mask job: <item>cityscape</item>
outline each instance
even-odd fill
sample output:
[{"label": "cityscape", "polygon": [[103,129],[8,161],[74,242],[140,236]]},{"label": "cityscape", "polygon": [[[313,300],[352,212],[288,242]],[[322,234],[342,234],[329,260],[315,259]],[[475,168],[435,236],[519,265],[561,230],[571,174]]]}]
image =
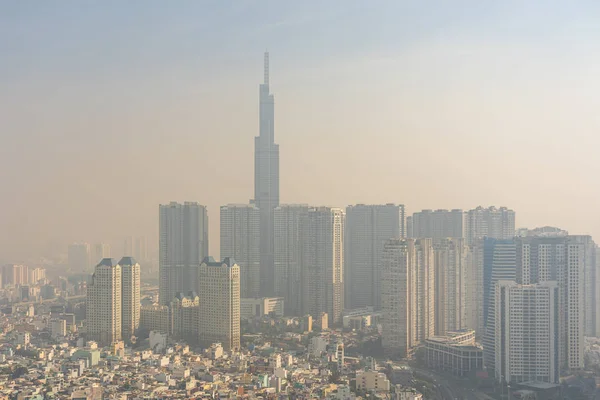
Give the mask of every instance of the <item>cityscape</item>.
[{"label": "cityscape", "polygon": [[[122,246],[116,246],[112,237],[94,243],[83,237],[51,255],[0,264],[0,400],[265,399],[398,400],[600,399],[600,248],[588,232],[573,232],[552,223],[524,227],[518,209],[510,204],[471,204],[465,194],[464,208],[420,209],[393,194],[386,202],[329,205],[282,202],[293,197],[282,192],[286,186],[280,163],[292,149],[279,148],[276,124],[277,53],[265,51],[260,58],[263,76],[257,76],[258,90],[257,114],[258,126],[254,142],[253,190],[247,202],[233,202],[210,208],[203,198],[173,198],[155,206],[155,213],[146,217],[158,224],[157,238],[116,229],[123,238]],[[110,193],[121,201],[136,201],[122,193]],[[219,166],[201,171],[201,175],[215,174]],[[223,151],[223,163],[235,164]],[[444,208],[444,198],[435,200]]]}]

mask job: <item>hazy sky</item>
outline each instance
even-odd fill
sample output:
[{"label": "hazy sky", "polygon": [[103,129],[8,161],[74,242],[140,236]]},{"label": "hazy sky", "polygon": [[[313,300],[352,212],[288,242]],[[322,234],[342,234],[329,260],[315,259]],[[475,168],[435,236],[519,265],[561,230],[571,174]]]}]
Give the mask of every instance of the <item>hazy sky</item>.
[{"label": "hazy sky", "polygon": [[600,158],[600,3],[596,1],[398,1],[221,1],[51,1],[3,0],[0,9],[0,260],[14,261],[46,251],[49,244],[101,240],[120,243],[126,235],[146,235],[157,243],[158,204],[172,201],[198,201],[208,206],[211,220],[211,251],[217,256],[219,205],[247,201],[253,196],[253,137],[258,134],[258,86],[262,79],[262,53],[267,48],[271,54],[271,85],[276,101],[276,140],[281,146],[281,201],[340,206],[355,203],[405,203],[410,213],[425,208],[472,208],[478,205],[505,205],[517,211],[517,226],[556,225],[575,233],[600,235]]}]

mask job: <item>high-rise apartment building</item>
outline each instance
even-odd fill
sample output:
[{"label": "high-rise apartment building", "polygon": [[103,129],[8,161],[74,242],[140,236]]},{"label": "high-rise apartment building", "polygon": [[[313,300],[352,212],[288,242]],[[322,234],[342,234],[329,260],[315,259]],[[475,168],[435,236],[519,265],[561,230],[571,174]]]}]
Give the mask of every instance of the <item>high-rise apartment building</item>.
[{"label": "high-rise apartment building", "polygon": [[215,261],[212,257],[206,257],[200,266],[199,273],[199,323],[198,328],[200,343],[207,346],[213,343],[221,343],[225,350],[240,349],[240,267],[229,257],[220,262]]},{"label": "high-rise apartment building", "polygon": [[507,240],[515,237],[515,212],[505,207],[498,208],[494,207],[484,208],[480,206],[475,209],[465,212],[465,237],[469,245],[473,244],[475,240],[484,238],[484,237]]},{"label": "high-rise apartment building", "polygon": [[598,290],[598,280],[600,277],[596,269],[598,261],[596,257],[597,247],[591,236],[585,235],[571,235],[570,238],[573,242],[582,244],[584,261],[583,272],[583,282],[584,336],[594,337],[597,336],[596,326],[598,322],[598,311],[596,305],[598,298],[596,293]]},{"label": "high-rise apartment building", "polygon": [[424,210],[414,213],[409,221],[410,229],[409,236],[413,238],[430,238],[434,239],[453,238],[458,238],[463,237],[464,233],[463,221],[464,221],[463,211],[458,208],[453,210]]},{"label": "high-rise apartment building", "polygon": [[260,297],[269,297],[273,295],[275,286],[274,279],[274,262],[273,258],[274,246],[274,237],[273,233],[274,221],[274,210],[279,204],[279,148],[274,139],[274,96],[270,93],[269,78],[269,55],[266,51],[264,55],[264,81],[259,87],[259,136],[255,137],[255,182],[254,201],[260,212]]},{"label": "high-rise apartment building", "polygon": [[107,258],[111,258],[111,248],[109,244],[103,243],[98,243],[93,246],[91,260],[92,264],[99,263],[102,259]]},{"label": "high-rise apartment building", "polygon": [[29,270],[29,283],[33,284],[37,284],[39,282],[46,279],[46,269],[44,268],[39,267]]},{"label": "high-rise apartment building", "polygon": [[141,278],[141,271],[139,263],[132,257],[124,257],[118,262],[121,268],[122,278],[121,280],[122,292],[121,300],[122,304],[122,339],[128,340],[135,335],[139,327],[140,323],[141,289],[140,276]]},{"label": "high-rise apartment building", "polygon": [[495,325],[496,321],[495,310],[495,295],[496,283],[502,280],[511,281],[515,281],[516,277],[516,268],[517,252],[515,240],[506,240],[486,238],[478,241],[476,245],[483,254],[480,260],[484,263],[479,267],[483,272],[483,314],[482,318],[484,323],[483,345],[484,349],[484,363],[490,369],[495,369]]},{"label": "high-rise apartment building", "polygon": [[467,328],[467,308],[468,292],[473,276],[469,275],[470,250],[463,238],[441,239],[434,244],[435,264],[435,278],[436,288],[435,293],[436,303],[435,308],[436,320],[435,324],[437,336],[445,336],[449,332],[455,332]]},{"label": "high-rise apartment building", "polygon": [[159,302],[163,305],[168,305],[178,292],[197,291],[198,271],[199,265],[208,252],[208,217],[206,207],[194,202],[177,203],[173,202],[166,205],[159,205]]},{"label": "high-rise apartment building", "polygon": [[434,253],[431,239],[389,239],[384,245],[382,279],[382,309],[383,313],[382,328],[382,344],[390,356],[400,358],[404,357],[408,354],[422,341],[434,335],[435,329],[435,290]]},{"label": "high-rise apartment building", "polygon": [[346,215],[344,273],[345,295],[345,302],[346,308],[358,308],[372,305],[376,309],[381,308],[381,275],[383,246],[386,240],[393,238],[404,238],[406,233],[404,205],[387,204],[383,205],[366,205],[361,204],[346,207]]},{"label": "high-rise apartment building", "polygon": [[255,205],[241,204],[229,204],[220,208],[220,253],[223,258],[233,258],[240,269],[241,277],[241,295],[245,298],[259,298],[260,288],[260,211]]},{"label": "high-rise apartment building", "polygon": [[[68,268],[71,273],[86,273],[90,271],[91,262],[91,258],[90,245],[87,243],[75,243],[68,246]],[[97,262],[101,260],[97,260],[93,262]]]},{"label": "high-rise apartment building", "polygon": [[20,285],[25,285],[29,283],[29,270],[28,266],[19,264],[9,264],[2,266],[2,272],[1,276],[2,280],[2,286],[9,285],[15,286]]},{"label": "high-rise apartment building", "polygon": [[504,383],[543,382],[558,384],[560,375],[559,355],[560,351],[559,332],[559,290],[557,282],[552,281],[536,284],[518,284],[513,281],[505,281],[501,280],[496,283],[494,307],[495,311],[495,374],[497,382]]},{"label": "high-rise apartment building", "polygon": [[107,345],[122,339],[122,277],[121,266],[109,258],[105,258],[96,266],[92,278],[92,282],[87,289],[86,318],[86,330],[87,339],[95,341],[102,345]]},{"label": "high-rise apartment building", "polygon": [[274,236],[275,296],[284,297],[285,313],[289,315],[302,316],[302,311],[302,250],[303,230],[306,223],[309,210],[309,205],[281,205],[274,210]]},{"label": "high-rise apartment building", "polygon": [[303,314],[310,314],[316,319],[323,313],[327,313],[329,326],[337,325],[342,323],[342,315],[344,307],[344,285],[343,281],[344,259],[344,235],[345,213],[341,208],[318,207],[308,211],[302,239],[302,263],[303,279],[302,288]]},{"label": "high-rise apartment building", "polygon": [[588,261],[585,257],[593,257],[593,243],[589,237],[561,235],[557,236],[532,236],[517,238],[516,282],[524,284],[543,283],[549,281],[557,281],[559,290],[559,338],[560,346],[559,353],[560,367],[569,370],[575,370],[584,368],[584,337],[586,313],[585,306],[585,281],[586,263],[595,264],[592,260]]},{"label": "high-rise apartment building", "polygon": [[179,292],[171,303],[170,310],[171,318],[172,334],[175,338],[184,340],[189,343],[197,343],[199,339],[198,334],[198,330],[200,314],[200,299],[197,293],[193,292],[185,294]]}]

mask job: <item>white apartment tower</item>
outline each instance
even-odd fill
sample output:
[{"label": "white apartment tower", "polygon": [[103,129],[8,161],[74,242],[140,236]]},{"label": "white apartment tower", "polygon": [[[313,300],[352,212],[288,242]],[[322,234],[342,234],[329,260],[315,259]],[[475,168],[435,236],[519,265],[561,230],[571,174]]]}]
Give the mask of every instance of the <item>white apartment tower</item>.
[{"label": "white apartment tower", "polygon": [[215,261],[212,257],[207,257],[200,266],[199,273],[199,314],[198,318],[199,324],[198,329],[200,343],[206,346],[220,342],[225,350],[240,349],[240,267],[229,257],[220,262]]},{"label": "white apartment tower", "polygon": [[159,206],[159,300],[161,305],[168,305],[178,292],[196,291],[197,273],[199,265],[208,252],[208,217],[206,207],[194,202],[177,203],[173,202]]},{"label": "white apartment tower", "polygon": [[303,228],[306,222],[309,209],[309,205],[281,205],[274,210],[274,250],[275,296],[284,298],[285,311],[286,315],[302,316],[302,260],[301,256],[303,232]]},{"label": "white apartment tower", "polygon": [[346,207],[345,257],[344,262],[345,305],[348,309],[372,306],[376,309],[381,309],[381,275],[383,246],[386,240],[393,238],[405,238],[405,218],[404,205],[387,204],[383,205],[367,205],[359,204]]},{"label": "white apartment tower", "polygon": [[382,308],[383,314],[382,329],[382,344],[392,357],[402,358],[408,354],[423,340],[434,335],[435,327],[434,299],[435,283],[433,246],[431,239],[390,239],[384,244],[382,278]]},{"label": "white apartment tower", "polygon": [[105,258],[95,267],[95,271],[92,277],[92,283],[88,286],[87,293],[87,314],[86,319],[87,339],[95,341],[103,345],[108,345],[114,342],[122,339],[122,277],[121,266],[109,258]]},{"label": "white apartment tower", "polygon": [[309,210],[303,230],[302,247],[302,263],[303,279],[302,288],[303,314],[309,314],[318,319],[322,313],[327,313],[329,326],[341,324],[344,305],[344,285],[343,281],[344,259],[344,235],[345,213],[342,209],[337,208],[320,207]]},{"label": "white apartment tower", "polygon": [[467,328],[467,304],[470,281],[473,277],[469,273],[470,250],[463,238],[449,238],[438,240],[434,246],[435,264],[436,302],[435,310],[436,316],[436,335],[444,336],[449,332],[453,332]]},{"label": "white apartment tower", "polygon": [[241,277],[241,296],[244,298],[258,298],[260,293],[260,220],[261,216],[260,211],[257,207],[251,204],[229,204],[220,208],[220,253],[222,258],[233,258],[236,262],[240,269]]},{"label": "white apartment tower", "polygon": [[501,383],[544,382],[558,384],[560,375],[559,354],[560,350],[559,339],[559,291],[558,284],[554,281],[547,281],[543,283],[528,285],[517,284],[513,281],[497,281],[495,295],[495,372],[496,380]]},{"label": "white apartment tower", "polygon": [[139,327],[140,321],[141,291],[140,277],[141,275],[140,266],[133,257],[124,257],[118,262],[121,268],[122,280],[122,294],[121,298],[122,304],[122,339],[128,340],[135,335]]}]

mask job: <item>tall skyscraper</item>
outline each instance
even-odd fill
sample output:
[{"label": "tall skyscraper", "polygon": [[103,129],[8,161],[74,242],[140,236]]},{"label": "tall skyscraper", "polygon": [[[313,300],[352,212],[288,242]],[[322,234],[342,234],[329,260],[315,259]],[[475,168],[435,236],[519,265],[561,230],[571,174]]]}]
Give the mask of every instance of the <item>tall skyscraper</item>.
[{"label": "tall skyscraper", "polygon": [[432,239],[389,239],[384,245],[382,279],[382,309],[383,313],[382,330],[382,344],[390,356],[397,358],[403,358],[408,354],[423,340],[434,335],[435,325],[434,299],[435,294],[434,259]]},{"label": "tall skyscraper", "polygon": [[420,212],[414,213],[410,221],[410,234],[412,238],[430,238],[434,239],[453,238],[458,238],[463,237],[464,233],[463,219],[464,221],[463,211],[458,208],[453,210],[424,210]]},{"label": "tall skyscraper", "polygon": [[220,262],[215,261],[212,257],[206,257],[201,265],[199,272],[199,325],[198,329],[200,342],[205,346],[215,343],[221,343],[225,350],[240,349],[240,267],[229,257]]},{"label": "tall skyscraper", "polygon": [[285,313],[289,315],[302,316],[302,255],[303,229],[306,223],[309,209],[309,205],[281,205],[274,210],[274,234],[275,296],[284,298]]},{"label": "tall skyscraper", "polygon": [[340,324],[342,320],[342,315],[344,308],[343,280],[344,260],[344,235],[345,213],[342,209],[337,208],[320,207],[309,210],[303,231],[302,246],[303,296],[303,314],[309,314],[318,319],[322,313],[327,313],[329,326]]},{"label": "tall skyscraper", "polygon": [[261,263],[260,252],[260,211],[255,205],[239,204],[229,204],[220,208],[220,253],[222,258],[234,258],[240,269],[241,279],[241,296],[244,298],[256,298],[260,297],[260,267]]},{"label": "tall skyscraper", "polygon": [[475,240],[484,238],[485,237],[504,240],[513,238],[515,235],[515,212],[504,207],[498,208],[492,206],[488,208],[478,207],[465,213],[465,237],[469,245],[473,244]]},{"label": "tall skyscraper", "polygon": [[75,273],[86,273],[90,271],[90,267],[91,263],[90,245],[87,243],[75,243],[68,246],[68,265],[70,272]]},{"label": "tall skyscraper", "polygon": [[468,267],[470,251],[462,238],[439,239],[434,245],[435,262],[436,302],[435,310],[436,318],[436,335],[446,336],[448,332],[454,332],[467,328],[467,294],[469,281],[472,277],[468,273]]},{"label": "tall skyscraper", "polygon": [[102,259],[107,258],[111,258],[111,248],[109,244],[103,243],[98,243],[94,245],[93,250],[93,254],[91,260],[92,263],[97,263],[101,261]]},{"label": "tall skyscraper", "polygon": [[484,357],[484,362],[487,367],[491,369],[495,369],[495,326],[496,322],[495,307],[494,308],[496,283],[501,280],[511,281],[515,281],[516,277],[516,261],[517,255],[516,244],[514,240],[504,240],[487,238],[479,241],[477,246],[483,248],[482,266],[483,274],[483,309],[484,333],[483,337]]},{"label": "tall skyscraper", "polygon": [[159,301],[161,305],[169,305],[176,293],[181,292],[197,291],[198,269],[201,262],[208,252],[208,217],[206,207],[194,202],[177,203],[172,201],[169,205],[159,205]]},{"label": "tall skyscraper", "polygon": [[558,384],[560,375],[559,354],[560,350],[559,333],[559,289],[556,281],[548,281],[540,284],[524,285],[511,281],[501,281],[496,282],[494,307],[496,316],[495,331],[495,372],[496,380],[502,383],[544,382]]},{"label": "tall skyscraper", "polygon": [[86,315],[86,334],[88,340],[93,340],[102,345],[108,345],[122,338],[122,277],[121,266],[109,258],[105,258],[96,266],[92,278],[92,282],[88,287],[87,292]]},{"label": "tall skyscraper", "polygon": [[559,290],[559,338],[560,346],[559,353],[560,367],[569,370],[575,370],[584,368],[584,335],[586,314],[585,309],[585,284],[586,256],[592,256],[590,251],[585,247],[593,247],[591,238],[583,236],[561,236],[537,236],[521,237],[516,240],[517,244],[516,281],[523,284],[531,284],[557,281]]},{"label": "tall skyscraper", "polygon": [[127,341],[135,334],[139,327],[140,320],[141,288],[140,277],[141,275],[140,266],[133,257],[124,257],[118,262],[121,268],[122,280],[121,278],[122,294],[121,298],[122,304],[122,338]]},{"label": "tall skyscraper", "polygon": [[279,205],[279,148],[274,139],[274,96],[270,93],[269,78],[269,54],[267,51],[264,55],[264,80],[259,89],[259,135],[255,139],[255,188],[254,201],[260,212],[260,292],[263,297],[270,297],[274,291],[274,268],[273,251],[274,247],[273,224],[274,209]]},{"label": "tall skyscraper", "polygon": [[368,306],[372,306],[379,310],[381,306],[381,275],[383,246],[386,240],[393,238],[404,238],[405,232],[405,220],[404,205],[387,204],[383,205],[366,205],[360,204],[346,207],[345,262],[344,267],[345,301],[346,308],[356,308]]},{"label": "tall skyscraper", "polygon": [[594,337],[597,336],[596,326],[598,317],[596,303],[599,296],[596,295],[599,277],[596,270],[597,261],[596,256],[597,246],[590,235],[570,235],[572,241],[583,245],[584,259],[583,275],[584,319],[584,336]]}]

